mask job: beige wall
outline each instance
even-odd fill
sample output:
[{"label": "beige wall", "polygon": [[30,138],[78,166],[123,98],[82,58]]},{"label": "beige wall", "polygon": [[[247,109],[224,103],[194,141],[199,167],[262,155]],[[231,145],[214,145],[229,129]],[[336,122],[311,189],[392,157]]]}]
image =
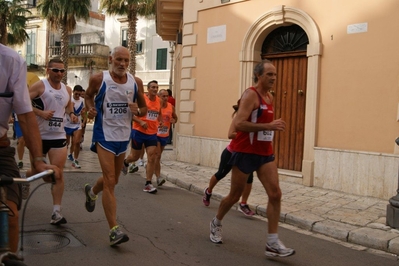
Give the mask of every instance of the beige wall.
[{"label": "beige wall", "polygon": [[[252,69],[255,62],[260,60],[261,45],[267,34],[277,27],[294,23],[299,25],[307,32],[310,42],[308,48],[308,76],[305,131],[305,142],[303,168],[302,172],[291,173],[280,170],[281,176],[290,176],[307,185],[312,185],[344,191],[349,193],[386,198],[394,195],[397,187],[397,167],[399,162],[394,141],[399,131],[397,119],[399,92],[399,53],[395,52],[399,43],[399,37],[395,34],[399,29],[399,6],[396,0],[376,1],[348,1],[288,0],[283,2],[269,0],[233,1],[226,5],[214,0],[185,1],[182,26],[183,34],[183,43],[176,55],[175,84],[180,79],[180,84],[176,88],[179,93],[177,110],[180,117],[177,146],[179,160],[213,166],[217,166],[221,151],[228,142],[226,135],[231,120],[232,106],[245,88],[251,85]],[[207,32],[209,28],[226,24],[226,42],[207,43]],[[368,31],[363,33],[347,34],[347,26],[359,23],[368,23]],[[184,151],[191,147],[202,154]]]}]

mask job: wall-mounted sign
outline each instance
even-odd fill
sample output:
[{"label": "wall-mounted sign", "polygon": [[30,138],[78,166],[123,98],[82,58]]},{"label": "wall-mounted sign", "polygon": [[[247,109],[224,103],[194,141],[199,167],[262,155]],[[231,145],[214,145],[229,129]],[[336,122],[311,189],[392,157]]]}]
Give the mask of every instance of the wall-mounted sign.
[{"label": "wall-mounted sign", "polygon": [[208,45],[210,43],[222,42],[226,41],[226,25],[220,25],[222,26],[217,26],[208,28],[207,33],[207,41]]},{"label": "wall-mounted sign", "polygon": [[358,33],[367,32],[368,30],[368,23],[359,23],[357,24],[352,24],[347,26],[347,34],[351,34]]}]

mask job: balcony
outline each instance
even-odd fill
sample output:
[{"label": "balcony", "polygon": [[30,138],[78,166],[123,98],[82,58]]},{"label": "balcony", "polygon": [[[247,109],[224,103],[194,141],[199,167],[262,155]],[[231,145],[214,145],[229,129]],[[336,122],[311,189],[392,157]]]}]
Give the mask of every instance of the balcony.
[{"label": "balcony", "polygon": [[[108,59],[110,50],[108,46],[100,44],[95,43],[91,44],[73,44],[69,46],[68,68],[76,68],[83,67],[81,68],[95,67],[98,69],[108,69]],[[53,58],[60,57],[61,53],[61,46],[49,46],[49,59]]]}]

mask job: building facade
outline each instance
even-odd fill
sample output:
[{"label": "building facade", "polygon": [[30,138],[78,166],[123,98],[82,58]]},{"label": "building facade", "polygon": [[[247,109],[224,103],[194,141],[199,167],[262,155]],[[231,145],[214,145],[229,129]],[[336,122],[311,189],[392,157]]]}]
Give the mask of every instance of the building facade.
[{"label": "building facade", "polygon": [[252,85],[254,65],[265,58],[271,60],[277,68],[278,80],[273,92],[276,118],[283,118],[287,123],[287,130],[275,134],[274,146],[280,177],[288,181],[350,193],[387,199],[395,195],[398,187],[398,147],[393,140],[398,136],[399,98],[399,54],[395,51],[399,43],[399,37],[391,33],[399,29],[398,4],[396,0],[376,1],[365,1],[269,0],[157,0],[157,32],[163,40],[176,41],[174,74],[179,122],[176,128],[176,148],[178,160],[214,167],[218,165],[220,153],[228,143],[227,132],[231,120],[232,108],[246,88]]},{"label": "building facade", "polygon": [[[173,89],[173,83],[170,76],[171,56],[174,50],[174,42],[164,41],[160,38],[156,32],[155,23],[155,19],[140,17],[137,22],[136,49],[136,73],[135,75],[143,80],[143,84],[145,85],[152,80],[157,80],[160,88],[166,89],[170,88]],[[115,47],[121,45],[127,47],[127,40],[128,22],[126,17],[116,16],[110,16],[106,15],[105,24],[105,29],[113,29],[105,31],[105,44],[109,46],[111,50]]]}]

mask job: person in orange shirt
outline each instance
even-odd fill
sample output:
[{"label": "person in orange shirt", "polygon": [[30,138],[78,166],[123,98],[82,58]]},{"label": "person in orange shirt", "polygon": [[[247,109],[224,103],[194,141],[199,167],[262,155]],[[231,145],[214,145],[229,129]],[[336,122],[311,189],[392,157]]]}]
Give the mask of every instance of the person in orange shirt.
[{"label": "person in orange shirt", "polygon": [[159,91],[159,96],[161,100],[162,120],[162,124],[158,128],[157,139],[158,137],[158,151],[155,166],[155,174],[157,178],[157,185],[160,186],[165,183],[165,178],[160,176],[160,168],[161,170],[160,162],[161,156],[164,149],[167,144],[169,137],[170,130],[172,125],[176,123],[178,118],[175,112],[175,108],[172,104],[168,102],[168,91],[163,89]]},{"label": "person in orange shirt", "polygon": [[148,96],[145,96],[145,100],[147,105],[147,115],[142,117],[133,116],[133,129],[131,135],[131,150],[129,155],[125,158],[122,173],[127,174],[129,163],[137,161],[140,157],[143,144],[147,154],[146,181],[143,191],[149,193],[156,193],[157,189],[153,186],[151,181],[155,171],[155,162],[158,155],[157,142],[157,134],[161,116],[161,103],[159,97],[157,96],[158,90],[158,82],[154,80],[147,83]]}]

